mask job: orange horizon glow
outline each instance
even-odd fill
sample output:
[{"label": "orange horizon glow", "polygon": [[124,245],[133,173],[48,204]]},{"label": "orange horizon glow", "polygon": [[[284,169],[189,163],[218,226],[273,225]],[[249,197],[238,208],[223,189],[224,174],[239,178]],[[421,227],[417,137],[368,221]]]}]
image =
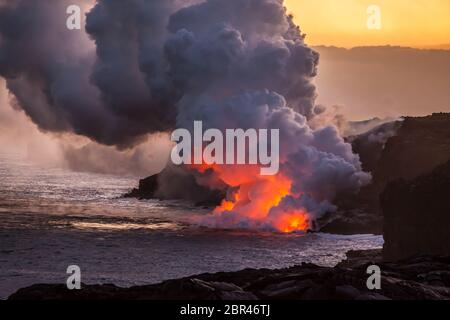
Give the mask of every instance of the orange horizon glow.
[{"label": "orange horizon glow", "polygon": [[[322,45],[344,47],[389,45],[396,46],[405,46],[419,48],[450,49],[450,1],[442,0],[285,0],[285,4],[289,13],[293,14],[295,21],[306,35],[306,42],[310,45],[315,46]],[[381,10],[382,29],[378,30],[368,30],[367,25],[367,9],[371,5],[378,5]]]}]

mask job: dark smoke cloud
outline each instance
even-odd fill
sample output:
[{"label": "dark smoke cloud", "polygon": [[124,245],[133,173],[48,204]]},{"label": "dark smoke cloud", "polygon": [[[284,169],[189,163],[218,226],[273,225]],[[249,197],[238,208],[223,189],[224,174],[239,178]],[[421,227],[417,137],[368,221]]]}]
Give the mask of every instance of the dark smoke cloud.
[{"label": "dark smoke cloud", "polygon": [[5,81],[0,78],[0,152],[6,155],[13,154],[43,167],[59,167],[77,171],[107,174],[117,174],[130,176],[143,177],[160,172],[165,166],[172,146],[167,134],[155,134],[151,136],[144,142],[132,149],[119,150],[113,146],[106,146],[93,142],[86,138],[69,134],[46,134],[40,131],[36,125],[30,121],[20,107],[14,105],[13,95],[8,95]]},{"label": "dark smoke cloud", "polygon": [[[70,31],[65,28],[66,20],[66,8],[73,1],[44,1],[28,0],[26,1],[8,1],[0,7],[0,74],[7,79],[7,87],[15,96],[19,105],[26,113],[42,130],[60,132],[69,131],[91,137],[98,141],[110,144],[116,142],[121,143],[124,138],[119,132],[126,127],[127,123],[121,121],[113,114],[107,111],[100,101],[99,92],[89,81],[92,66],[95,56],[85,48],[89,44],[83,33]],[[80,5],[85,1],[79,1]]]},{"label": "dark smoke cloud", "polygon": [[127,119],[131,125],[120,131],[122,136],[127,136],[131,139],[149,133],[168,130],[174,126],[175,112],[174,104],[178,96],[176,92],[170,88],[166,74],[167,64],[164,59],[163,46],[167,33],[166,28],[170,14],[174,9],[175,1],[109,0],[111,1],[99,1],[95,7],[87,15],[86,31],[95,42],[96,47],[97,59],[91,76],[93,84],[100,89],[102,101],[108,110],[122,120]]},{"label": "dark smoke cloud", "polygon": [[[5,2],[0,8],[0,75],[7,79],[7,87],[15,96],[20,106],[27,114],[42,130],[60,132],[68,131],[87,136],[103,144],[125,147],[141,141],[146,133],[159,131],[169,126],[170,110],[166,113],[158,112],[162,105],[155,102],[139,68],[151,68],[146,50],[151,51],[148,42],[136,43],[138,37],[147,38],[148,34],[141,30],[155,27],[161,19],[158,15],[167,16],[165,11],[166,5],[155,5],[158,1],[123,1],[101,1],[87,16],[87,28],[98,47],[95,52],[85,32],[71,31],[66,28],[66,8],[75,2],[83,6],[87,1],[18,0]],[[143,8],[142,3],[155,3]],[[139,63],[138,56],[147,57]],[[154,7],[161,7],[159,11],[153,12]],[[126,25],[134,21],[137,25]],[[146,23],[148,13],[150,22]]]},{"label": "dark smoke cloud", "polygon": [[166,50],[171,68],[171,73],[175,75],[177,85],[183,87],[188,96],[207,89],[210,95],[219,96],[242,90],[272,90],[284,96],[290,107],[309,118],[313,116],[313,110],[316,92],[311,80],[316,74],[319,55],[304,44],[303,35],[287,14],[282,1],[274,0],[237,0],[227,1],[211,0],[200,4],[182,9],[170,17],[169,29],[173,34],[166,45]]},{"label": "dark smoke cloud", "polygon": [[[219,95],[222,81],[235,81],[234,88],[259,89],[267,88],[283,94],[292,107],[308,117],[312,116],[315,88],[308,79],[315,75],[318,55],[308,47],[294,43],[301,35],[286,13],[280,0],[251,1],[247,0],[220,1],[213,0],[197,5],[188,6],[191,1],[100,0],[86,16],[86,32],[69,31],[65,28],[67,6],[76,3],[83,5],[91,1],[14,0],[0,4],[0,75],[7,79],[8,88],[15,96],[20,106],[42,130],[61,132],[68,131],[87,136],[100,143],[122,147],[139,143],[146,134],[174,129],[177,112],[175,105],[190,90],[207,85],[215,86]],[[218,80],[211,84],[211,78]]]}]

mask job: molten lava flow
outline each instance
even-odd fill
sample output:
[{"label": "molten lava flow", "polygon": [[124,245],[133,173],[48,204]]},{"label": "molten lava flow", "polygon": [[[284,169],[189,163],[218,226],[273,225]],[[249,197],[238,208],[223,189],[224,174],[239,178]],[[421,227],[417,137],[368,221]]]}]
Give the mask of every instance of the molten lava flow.
[{"label": "molten lava flow", "polygon": [[259,167],[251,165],[234,165],[230,166],[224,165],[209,165],[204,164],[191,166],[199,172],[204,173],[208,170],[212,170],[217,177],[227,185],[235,189],[234,193],[227,199],[222,202],[214,211],[214,215],[225,215],[232,212],[248,219],[259,226],[269,225],[279,231],[287,233],[298,231],[306,231],[309,227],[308,213],[303,210],[294,210],[290,212],[283,211],[275,216],[271,215],[271,210],[277,207],[285,196],[291,195],[291,189],[292,181],[287,177],[280,173],[273,176],[261,176],[259,173]]},{"label": "molten lava flow", "polygon": [[304,231],[309,228],[308,216],[306,212],[302,211],[295,211],[297,212],[292,212],[281,215],[278,219],[274,222],[276,229],[286,233],[288,233],[300,230]]}]

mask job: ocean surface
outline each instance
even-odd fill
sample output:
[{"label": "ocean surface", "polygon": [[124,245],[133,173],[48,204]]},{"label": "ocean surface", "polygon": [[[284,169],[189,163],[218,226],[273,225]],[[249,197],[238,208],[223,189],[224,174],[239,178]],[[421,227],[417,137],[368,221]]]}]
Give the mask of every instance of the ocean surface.
[{"label": "ocean surface", "polygon": [[138,178],[73,172],[59,168],[42,167],[22,159],[20,156],[0,154],[0,299],[5,299],[19,288],[38,283],[65,283],[68,276],[66,272],[68,265],[78,265],[81,269],[82,283],[113,283],[120,286],[142,285],[206,272],[235,271],[247,268],[279,268],[307,262],[328,266],[333,266],[345,257],[345,252],[352,249],[380,248],[383,243],[382,237],[369,235],[342,236],[323,234],[280,234],[264,232],[213,230],[191,224],[192,217],[210,214],[207,210],[196,208],[184,203],[151,200],[145,201],[121,198],[122,195],[137,185]]}]

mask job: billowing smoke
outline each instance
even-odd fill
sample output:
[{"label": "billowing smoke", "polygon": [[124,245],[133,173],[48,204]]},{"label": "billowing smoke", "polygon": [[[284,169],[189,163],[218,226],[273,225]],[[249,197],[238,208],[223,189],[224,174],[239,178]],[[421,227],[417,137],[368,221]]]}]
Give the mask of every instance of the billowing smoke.
[{"label": "billowing smoke", "polygon": [[282,0],[213,0],[188,2],[171,0],[99,0],[86,17],[86,33],[65,30],[65,8],[74,1],[15,0],[4,3],[0,8],[0,74],[7,79],[8,88],[15,95],[20,106],[41,129],[49,131],[70,132],[86,136],[100,143],[125,148],[139,144],[149,134],[171,130],[177,127],[191,128],[194,120],[202,120],[205,128],[280,129],[280,171],[277,176],[262,177],[256,169],[243,166],[216,166],[195,169],[200,173],[209,172],[206,180],[199,174],[199,183],[215,186],[217,180],[229,187],[229,198],[206,220],[207,224],[222,227],[268,227],[283,231],[303,230],[311,226],[317,216],[334,207],[330,204],[338,192],[356,190],[370,180],[370,176],[362,171],[359,159],[341,137],[335,126],[320,125],[310,126],[317,112],[323,112],[315,103],[316,91],[312,81],[317,71],[319,55],[305,44],[303,35],[287,13]]}]

